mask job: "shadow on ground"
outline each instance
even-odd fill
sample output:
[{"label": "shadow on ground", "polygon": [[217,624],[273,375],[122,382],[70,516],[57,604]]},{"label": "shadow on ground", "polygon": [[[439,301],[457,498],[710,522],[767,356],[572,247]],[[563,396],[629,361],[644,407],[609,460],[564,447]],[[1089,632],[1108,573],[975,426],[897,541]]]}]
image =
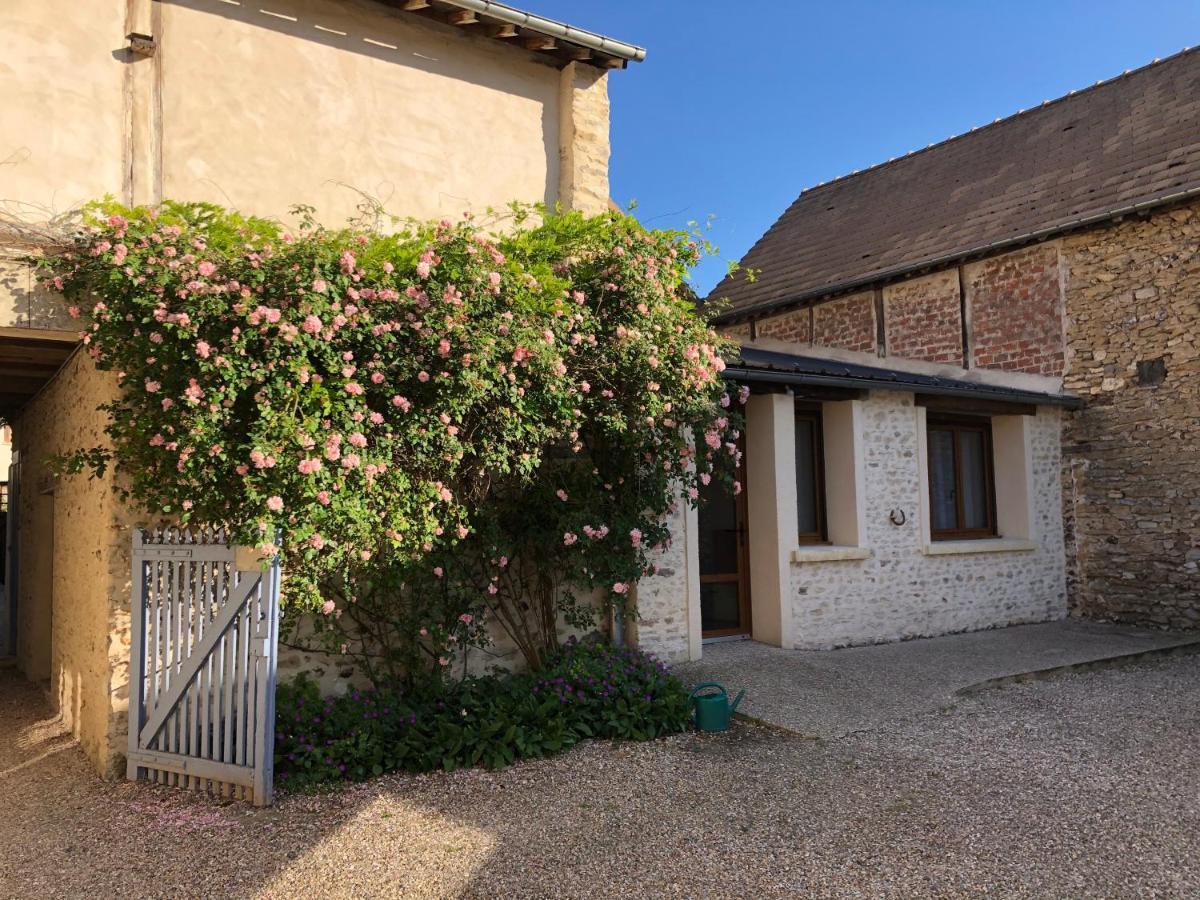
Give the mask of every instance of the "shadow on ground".
[{"label": "shadow on ground", "polygon": [[686,735],[638,745],[591,744],[550,760],[519,765],[504,771],[389,777],[322,796],[285,796],[270,810],[220,803],[163,788],[100,782],[45,711],[39,692],[10,673],[0,673],[0,897],[293,897],[899,896],[952,897],[988,892],[1005,896],[1195,896],[1200,890],[1196,845],[1200,824],[1197,694],[1200,674],[1195,657],[1179,657],[1132,668],[1088,673],[1006,688],[963,699],[953,711],[926,713],[896,727],[834,740],[808,740],[742,724],[723,736]]}]

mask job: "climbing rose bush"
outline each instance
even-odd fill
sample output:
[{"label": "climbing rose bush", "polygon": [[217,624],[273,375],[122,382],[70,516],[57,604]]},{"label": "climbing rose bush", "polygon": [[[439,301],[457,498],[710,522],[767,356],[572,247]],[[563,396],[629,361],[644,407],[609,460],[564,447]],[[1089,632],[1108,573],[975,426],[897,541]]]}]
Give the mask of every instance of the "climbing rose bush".
[{"label": "climbing rose bush", "polygon": [[371,674],[398,677],[420,665],[446,669],[462,648],[487,645],[493,621],[504,627],[534,666],[557,646],[560,617],[580,627],[593,615],[583,595],[599,590],[601,607],[628,606],[634,583],[653,568],[651,554],[671,540],[663,516],[713,478],[730,480],[737,458],[738,405],[720,378],[727,346],[700,318],[683,279],[703,249],[684,232],[649,231],[619,212],[590,217],[517,207],[489,228],[468,217],[456,223],[392,223],[393,230],[321,228],[304,210],[297,229],[200,203],[124,208],[108,202],[90,206],[74,248],[40,262],[47,284],[67,297],[95,364],[114,371],[123,392],[106,409],[110,448],[82,448],[61,462],[66,471],[117,469],[120,489],[154,516],[225,528],[231,539],[285,555],[285,601],[290,609],[315,612],[320,636],[336,651],[356,656]]}]

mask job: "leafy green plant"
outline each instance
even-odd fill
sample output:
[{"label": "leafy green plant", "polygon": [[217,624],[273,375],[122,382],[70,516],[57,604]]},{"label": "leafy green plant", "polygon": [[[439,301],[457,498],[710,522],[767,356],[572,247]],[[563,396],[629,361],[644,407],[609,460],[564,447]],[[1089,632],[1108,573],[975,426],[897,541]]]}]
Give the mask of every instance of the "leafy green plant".
[{"label": "leafy green plant", "polygon": [[688,722],[688,697],[683,685],[662,663],[633,648],[616,648],[599,641],[571,642],[549,657],[541,672],[471,679],[438,688],[426,684],[405,692],[390,690],[355,691],[338,697],[320,697],[315,685],[304,677],[280,686],[277,699],[275,772],[282,785],[301,786],[376,776],[393,770],[422,771],[479,766],[498,769],[522,758],[537,758],[560,752],[585,739],[645,740],[686,729]]},{"label": "leafy green plant", "polygon": [[532,667],[544,666],[558,644],[561,621],[586,628],[595,613],[588,597],[598,591],[601,611],[631,606],[632,585],[653,567],[653,552],[671,539],[663,519],[676,502],[695,503],[699,486],[713,478],[732,480],[740,418],[720,376],[728,345],[703,322],[683,280],[704,248],[684,232],[650,231],[615,211],[594,217],[518,207],[490,230],[474,222],[393,222],[393,231],[321,228],[306,211],[297,230],[205,204],[174,203],[130,209],[108,202],[91,206],[75,247],[41,262],[46,284],[64,294],[84,324],[83,338],[98,367],[115,371],[123,393],[106,407],[110,446],[82,448],[61,461],[64,472],[117,470],[119,488],[153,515],[224,529],[234,540],[284,554],[284,599],[289,610],[315,612],[323,646],[351,656],[380,684],[446,669],[462,648],[486,645],[494,625],[505,629]]}]

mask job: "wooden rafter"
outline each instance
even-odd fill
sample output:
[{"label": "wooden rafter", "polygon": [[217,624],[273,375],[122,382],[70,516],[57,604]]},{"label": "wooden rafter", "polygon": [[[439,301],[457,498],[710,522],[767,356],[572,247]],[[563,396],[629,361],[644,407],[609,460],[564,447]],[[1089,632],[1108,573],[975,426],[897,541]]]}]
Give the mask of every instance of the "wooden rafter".
[{"label": "wooden rafter", "polygon": [[526,49],[540,51],[547,51],[556,49],[558,45],[555,39],[547,35],[532,33],[526,34],[522,37],[521,43]]},{"label": "wooden rafter", "polygon": [[508,23],[503,23],[492,25],[487,28],[487,36],[497,39],[509,39],[516,38],[518,35],[516,26]]}]

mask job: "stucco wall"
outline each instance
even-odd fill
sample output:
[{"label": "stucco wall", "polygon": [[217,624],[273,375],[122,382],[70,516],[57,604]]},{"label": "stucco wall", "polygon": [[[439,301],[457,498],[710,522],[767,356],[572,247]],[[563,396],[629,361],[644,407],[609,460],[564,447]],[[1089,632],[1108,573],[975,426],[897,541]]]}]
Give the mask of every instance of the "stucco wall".
[{"label": "stucco wall", "polygon": [[[113,51],[124,44],[125,0],[89,0],[87,15],[80,15],[78,5],[61,0],[10,0],[0,5],[0,177],[0,213],[32,222],[44,221],[109,192],[121,195],[124,183],[124,66],[112,57]],[[0,326],[14,325],[45,328],[69,327],[64,307],[49,294],[36,289],[30,270],[16,262],[19,252],[6,253],[0,245]]]},{"label": "stucco wall", "polygon": [[21,462],[18,664],[31,679],[48,680],[51,697],[98,770],[106,774],[119,772],[128,698],[130,528],[133,518],[113,492],[111,477],[91,479],[84,475],[53,478],[46,457],[102,442],[104,417],[94,406],[116,395],[112,373],[98,373],[87,356],[78,353],[48,388],[27,406],[15,423],[14,433]]},{"label": "stucco wall", "polygon": [[285,216],[290,204],[311,203],[325,221],[340,222],[354,214],[360,191],[380,200],[391,212],[425,218],[482,210],[516,199],[553,202],[559,193],[559,71],[536,56],[454,27],[427,22],[366,0],[287,0],[270,7],[296,21],[262,13],[256,3],[232,6],[211,0],[175,0],[161,4],[160,49],[154,59],[134,64],[158,68],[163,196],[203,199],[267,215]]},{"label": "stucco wall", "polygon": [[[921,501],[918,416],[911,394],[873,391],[863,403],[864,516],[861,543],[872,554],[868,559],[793,563],[791,569],[793,632],[796,647],[815,649],[879,642],[1060,618],[1066,615],[1064,556],[1059,480],[1060,452],[1060,417],[1056,409],[1042,407],[1028,423],[1032,451],[1034,550],[926,556],[921,522],[927,514]],[[897,527],[888,519],[891,509],[901,509],[908,515],[905,524]]]},{"label": "stucco wall", "polygon": [[[342,225],[368,197],[401,217],[452,218],[522,199],[601,212],[608,201],[609,128],[606,70],[575,62],[560,71],[548,58],[470,31],[412,16],[373,0],[279,0],[268,8],[210,0],[89,0],[85,7],[70,0],[14,0],[0,7],[0,191],[5,213],[38,223],[108,193],[127,203],[153,203],[165,198],[204,200],[283,220],[295,203],[313,205],[320,221]],[[72,328],[57,298],[36,290],[30,273],[0,246],[0,325]],[[153,58],[134,56],[126,48],[130,30],[154,35],[158,46]]]}]

